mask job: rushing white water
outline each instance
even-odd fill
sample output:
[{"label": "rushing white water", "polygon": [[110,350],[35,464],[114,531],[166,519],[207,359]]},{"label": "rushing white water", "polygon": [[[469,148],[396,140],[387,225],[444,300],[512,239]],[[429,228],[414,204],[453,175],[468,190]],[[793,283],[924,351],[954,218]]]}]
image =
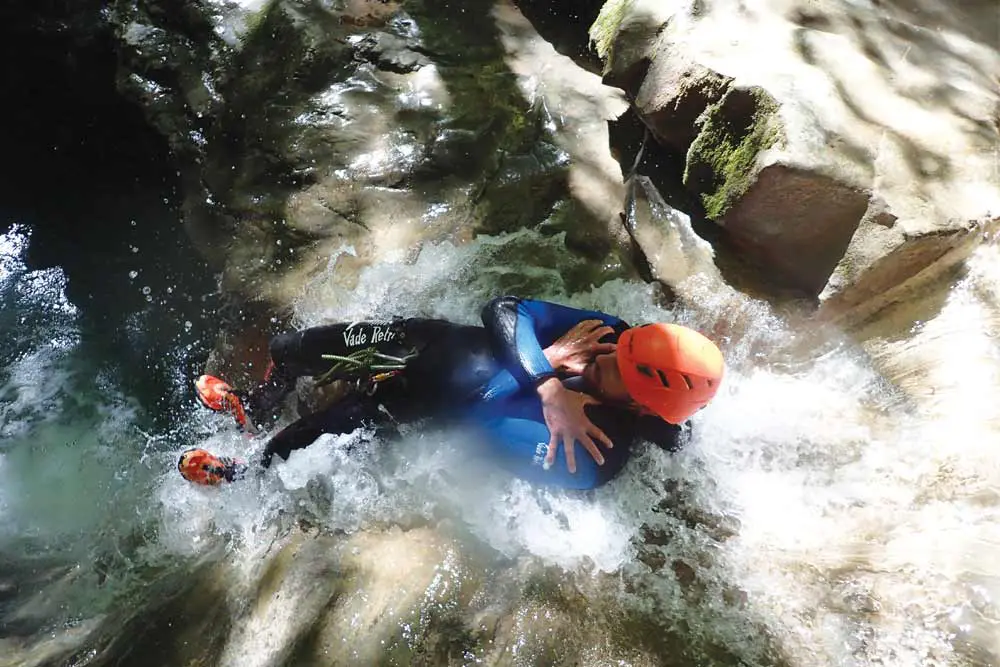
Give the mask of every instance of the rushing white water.
[{"label": "rushing white water", "polygon": [[[307,609],[318,615],[324,600],[285,588],[259,619],[245,610],[273,545],[298,521],[362,537],[391,525],[432,525],[452,546],[438,553],[422,542],[352,542],[360,563],[387,563],[379,573],[408,572],[406,582],[420,582],[429,561],[435,569],[408,600],[425,614],[458,602],[468,572],[484,566],[502,572],[492,604],[502,606],[526,561],[565,571],[596,607],[637,613],[645,633],[663,634],[684,654],[679,664],[985,665],[996,661],[1000,568],[991,552],[1000,541],[1000,458],[993,449],[997,424],[997,346],[1000,249],[988,244],[973,257],[936,318],[918,325],[907,339],[869,347],[873,357],[813,323],[787,321],[760,302],[699,284],[696,275],[687,286],[699,307],[666,310],[656,304],[651,287],[620,280],[589,288],[566,282],[578,267],[556,238],[525,231],[463,245],[427,244],[412,261],[390,258],[364,270],[352,290],[337,287],[332,269],[308,286],[297,304],[299,324],[395,315],[437,316],[475,324],[481,304],[499,292],[524,294],[612,312],[633,323],[659,319],[678,320],[717,335],[730,367],[721,394],[695,418],[688,447],[673,455],[642,445],[618,479],[586,495],[532,487],[490,466],[462,433],[412,425],[401,443],[381,443],[368,432],[326,437],[260,476],[218,490],[191,487],[172,468],[178,451],[191,444],[247,457],[261,450],[263,439],[239,435],[224,417],[190,406],[181,438],[143,435],[136,427],[135,407],[98,373],[99,393],[81,389],[95,371],[80,351],[78,313],[68,302],[59,270],[30,272],[21,261],[27,232],[17,228],[2,237],[0,288],[25,322],[5,353],[0,405],[0,554],[9,559],[27,538],[54,554],[41,596],[22,598],[13,612],[0,601],[4,622],[37,625],[64,614],[87,619],[144,564],[183,563],[225,545],[232,563],[228,604],[237,628],[220,664],[289,664],[276,637],[296,637]],[[513,664],[537,664],[545,624],[571,623],[524,603],[512,610]],[[585,635],[566,634],[585,664],[653,664],[601,647]],[[362,588],[369,601],[350,613],[375,615],[392,593],[371,583]],[[418,633],[413,619],[400,617],[397,632]]]},{"label": "rushing white water", "polygon": [[[286,512],[304,511],[329,527],[352,531],[416,516],[458,525],[471,550],[487,547],[504,556],[531,556],[589,579],[601,572],[627,577],[633,592],[618,603],[644,612],[651,627],[682,628],[689,646],[721,645],[748,664],[931,665],[985,664],[998,651],[993,630],[1000,617],[994,602],[1000,570],[990,550],[999,541],[997,487],[1000,458],[991,448],[996,426],[996,295],[1000,292],[995,247],[983,247],[937,319],[923,325],[910,344],[935,337],[926,382],[940,390],[933,410],[889,387],[862,351],[809,323],[794,328],[762,304],[734,294],[702,293],[701,308],[673,312],[656,307],[650,287],[618,281],[570,294],[562,276],[572,271],[559,239],[526,231],[463,245],[426,245],[414,262],[389,261],[367,268],[351,291],[322,278],[311,284],[298,303],[300,324],[399,315],[437,316],[475,324],[481,304],[499,292],[512,292],[610,311],[629,321],[678,320],[720,335],[730,368],[719,398],[695,418],[690,445],[675,456],[644,446],[617,480],[593,493],[583,495],[529,487],[474,457],[462,435],[414,428],[405,442],[387,445],[362,434],[324,438],[260,480],[221,491],[192,489],[171,476],[162,483],[167,533],[197,506],[206,523],[234,529],[258,549],[274,535],[262,528]],[[245,456],[263,444],[230,433],[215,436],[205,445]],[[168,540],[177,548],[192,544],[190,523]]]}]

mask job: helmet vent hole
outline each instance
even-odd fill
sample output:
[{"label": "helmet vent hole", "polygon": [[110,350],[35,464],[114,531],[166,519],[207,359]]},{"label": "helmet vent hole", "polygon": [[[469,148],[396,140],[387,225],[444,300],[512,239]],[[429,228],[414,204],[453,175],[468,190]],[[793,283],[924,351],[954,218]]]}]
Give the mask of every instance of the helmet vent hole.
[{"label": "helmet vent hole", "polygon": [[653,378],[654,376],[652,369],[648,366],[640,364],[636,364],[636,368],[639,372],[648,377]]},{"label": "helmet vent hole", "polygon": [[692,381],[690,377],[685,374],[680,375],[684,380],[689,390],[694,388],[693,382]]},{"label": "helmet vent hole", "polygon": [[669,382],[664,372],[658,369],[657,374],[661,382],[665,387],[670,388]]}]

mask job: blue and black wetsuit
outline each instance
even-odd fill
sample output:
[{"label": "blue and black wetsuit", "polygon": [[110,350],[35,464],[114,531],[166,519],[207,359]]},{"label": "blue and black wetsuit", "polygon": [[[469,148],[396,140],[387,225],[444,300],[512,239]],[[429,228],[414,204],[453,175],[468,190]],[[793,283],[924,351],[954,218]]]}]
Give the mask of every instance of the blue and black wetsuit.
[{"label": "blue and black wetsuit", "polygon": [[[640,437],[672,450],[679,445],[680,429],[652,416],[640,416],[619,406],[589,405],[585,408],[591,421],[608,435],[615,447],[604,451],[605,463],[602,467],[578,444],[576,474],[567,471],[564,449],[560,447],[555,464],[547,471],[541,468],[549,439],[536,386],[549,377],[560,377],[545,358],[542,350],[582,320],[599,319],[615,330],[604,342],[614,342],[629,325],[618,318],[599,312],[572,308],[548,302],[507,296],[494,299],[482,309],[483,327],[456,324],[443,320],[418,318],[333,324],[280,335],[271,340],[270,351],[274,367],[270,380],[249,395],[249,407],[255,419],[269,413],[297,376],[363,378],[383,372],[393,376],[375,384],[361,385],[375,388],[374,393],[357,390],[325,410],[303,417],[273,436],[265,449],[263,464],[268,465],[275,454],[287,460],[291,451],[308,446],[324,433],[347,433],[363,426],[391,434],[394,423],[430,418],[462,424],[479,430],[494,459],[517,476],[536,483],[579,489],[597,487],[610,479],[624,466],[633,442]],[[579,377],[561,378],[568,388],[586,392]]]}]

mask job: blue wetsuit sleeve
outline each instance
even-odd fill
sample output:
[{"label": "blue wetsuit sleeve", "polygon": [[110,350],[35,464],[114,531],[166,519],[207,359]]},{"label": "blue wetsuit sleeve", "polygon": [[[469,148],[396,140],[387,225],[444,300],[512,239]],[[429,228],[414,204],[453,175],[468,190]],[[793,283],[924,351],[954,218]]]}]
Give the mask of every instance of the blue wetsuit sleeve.
[{"label": "blue wetsuit sleeve", "polygon": [[492,300],[482,310],[481,317],[490,337],[491,344],[499,362],[511,375],[521,388],[533,387],[543,380],[556,375],[555,371],[544,355],[544,349],[579,322],[590,319],[598,319],[619,331],[626,326],[621,319],[596,311],[573,308],[554,303],[503,295]]}]

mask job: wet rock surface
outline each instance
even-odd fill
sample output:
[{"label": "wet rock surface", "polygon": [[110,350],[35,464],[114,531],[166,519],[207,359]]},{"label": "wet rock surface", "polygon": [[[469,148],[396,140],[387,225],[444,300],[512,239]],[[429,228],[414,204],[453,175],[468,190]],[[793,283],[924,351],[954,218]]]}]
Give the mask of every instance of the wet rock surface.
[{"label": "wet rock surface", "polygon": [[[554,101],[549,93],[557,81],[513,64],[536,41],[550,50],[512,5],[501,5],[497,15],[488,1],[457,7],[445,2],[320,2],[281,0],[260,4],[196,3],[177,16],[154,2],[118,2],[115,17],[126,58],[120,74],[121,88],[133,96],[170,142],[183,167],[187,219],[191,233],[223,269],[223,289],[248,301],[261,301],[273,310],[284,310],[339,249],[350,247],[355,256],[336,265],[347,284],[358,268],[376,258],[412,253],[422,241],[534,227],[556,215],[553,231],[567,231],[570,245],[593,258],[616,254],[622,239],[610,206],[598,195],[620,183],[602,122],[622,112],[625,104],[593,74],[574,100]],[[576,164],[585,150],[594,176],[585,175]],[[585,112],[566,120],[580,100],[594,99]],[[578,71],[567,58],[564,72]],[[556,212],[564,200],[571,208]]]}]

